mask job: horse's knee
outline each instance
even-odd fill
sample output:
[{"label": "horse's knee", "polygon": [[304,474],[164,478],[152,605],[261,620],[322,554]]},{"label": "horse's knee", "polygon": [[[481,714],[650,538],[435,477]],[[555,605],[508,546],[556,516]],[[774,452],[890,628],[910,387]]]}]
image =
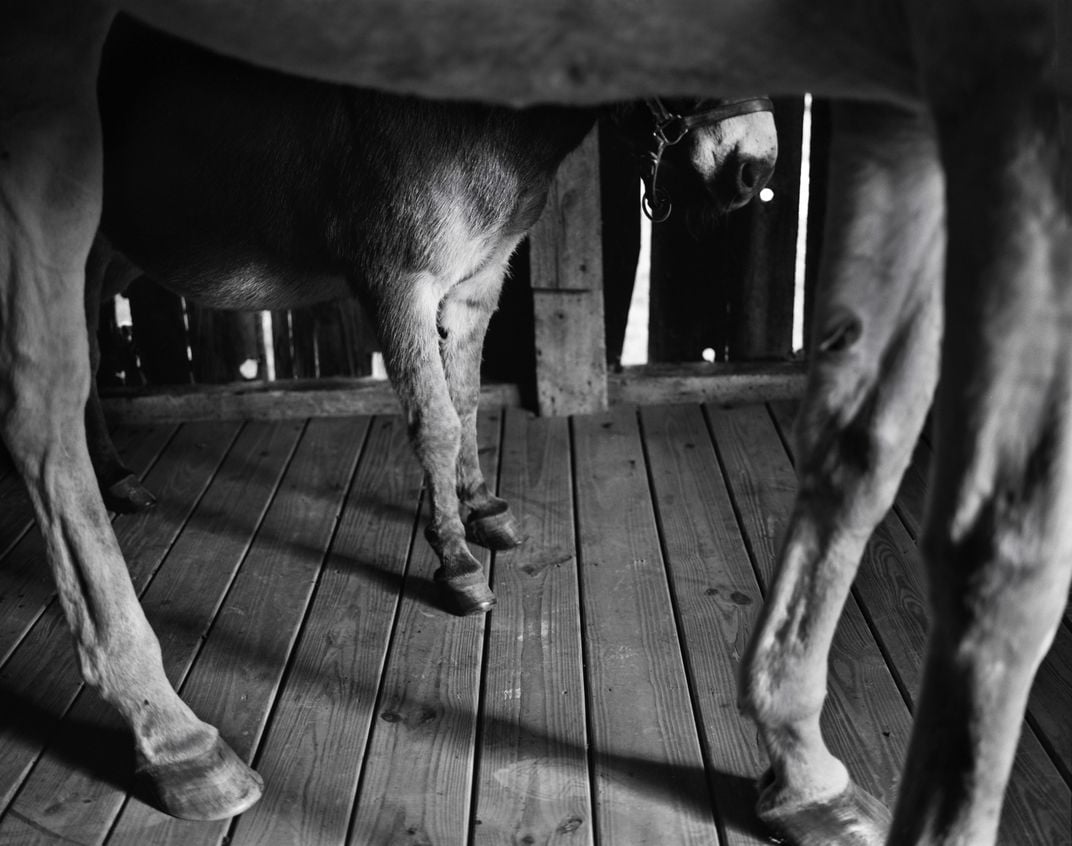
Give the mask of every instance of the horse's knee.
[{"label": "horse's knee", "polygon": [[421,460],[449,460],[451,466],[456,462],[460,446],[462,423],[455,409],[450,404],[438,404],[433,408],[420,408],[413,411],[410,416],[409,431],[410,437]]},{"label": "horse's knee", "polygon": [[40,456],[52,445],[82,431],[84,408],[89,392],[89,367],[86,351],[74,352],[62,341],[49,344],[49,361],[30,356],[10,364],[3,376],[3,388],[0,392],[0,430],[13,455]]},{"label": "horse's knee", "polygon": [[971,664],[984,663],[993,673],[1034,671],[1053,638],[1067,600],[1070,571],[1067,562],[1072,533],[1047,501],[1055,494],[1049,487],[1027,485],[1027,496],[1018,484],[1014,489],[1002,486],[970,511],[954,509],[946,520],[931,520],[923,536],[922,550],[929,567],[933,639],[946,658]]}]

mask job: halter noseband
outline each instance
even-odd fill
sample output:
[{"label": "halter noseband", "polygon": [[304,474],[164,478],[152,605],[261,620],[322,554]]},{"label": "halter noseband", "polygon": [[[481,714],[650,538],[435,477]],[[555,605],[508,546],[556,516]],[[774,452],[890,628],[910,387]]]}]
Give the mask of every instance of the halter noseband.
[{"label": "halter noseband", "polygon": [[657,184],[658,171],[666,148],[680,143],[690,131],[702,126],[716,124],[733,117],[764,111],[773,112],[773,104],[769,98],[759,97],[723,102],[713,107],[685,115],[675,114],[668,109],[661,99],[653,97],[644,100],[654,119],[653,137],[655,141],[655,149],[645,155],[647,165],[643,177],[645,191],[642,202],[643,211],[653,222],[660,223],[669,217],[672,207],[669,197],[665,191],[659,191]]}]

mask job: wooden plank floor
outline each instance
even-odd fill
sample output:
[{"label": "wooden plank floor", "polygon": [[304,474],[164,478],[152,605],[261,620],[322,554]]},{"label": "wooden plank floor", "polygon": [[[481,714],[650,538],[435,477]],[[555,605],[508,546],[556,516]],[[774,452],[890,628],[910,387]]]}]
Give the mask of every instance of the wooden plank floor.
[{"label": "wooden plank floor", "polygon": [[[482,456],[490,476],[522,516],[529,541],[511,553],[485,556],[500,603],[489,617],[458,619],[440,609],[432,577],[437,562],[422,537],[422,481],[399,417],[124,427],[116,434],[119,447],[161,499],[152,514],[114,519],[136,588],[161,641],[167,672],[189,703],[267,777],[264,800],[236,821],[189,824],[165,818],[129,794],[132,754],[118,720],[81,683],[24,493],[8,466],[0,464],[0,844],[398,844],[448,846],[467,844],[765,844],[752,816],[753,780],[765,764],[753,728],[735,709],[735,673],[772,572],[773,557],[796,485],[786,440],[792,409],[758,405],[729,409],[693,406],[623,408],[598,416],[540,420],[515,410],[485,412],[481,419]],[[895,507],[873,538],[834,644],[824,731],[860,782],[888,802],[894,796],[917,688],[926,626],[925,586],[916,551],[929,450],[921,444]],[[1035,684],[1003,821],[1001,844],[1072,845],[1072,627],[1066,619]]]}]

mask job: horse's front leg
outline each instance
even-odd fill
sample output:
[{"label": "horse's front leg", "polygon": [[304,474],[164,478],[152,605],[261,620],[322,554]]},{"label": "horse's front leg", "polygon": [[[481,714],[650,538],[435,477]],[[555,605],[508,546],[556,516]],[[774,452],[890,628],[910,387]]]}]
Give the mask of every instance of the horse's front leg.
[{"label": "horse's front leg", "polygon": [[441,303],[438,315],[440,347],[447,384],[461,425],[460,446],[457,465],[457,488],[461,515],[468,540],[494,550],[506,550],[517,546],[524,540],[520,528],[506,501],[494,495],[488,488],[480,465],[477,435],[477,415],[480,390],[480,369],[484,339],[490,319],[497,305],[510,254],[514,246],[513,242],[503,245],[499,254],[477,274],[453,288]]},{"label": "horse's front leg", "polygon": [[388,280],[372,293],[372,311],[383,350],[385,365],[406,416],[411,441],[426,478],[431,504],[431,521],[426,534],[442,564],[435,574],[451,610],[462,615],[488,612],[496,602],[479,561],[470,552],[459,510],[457,471],[463,428],[450,394],[439,349],[438,312],[442,287],[432,274],[416,274],[409,277]]},{"label": "horse's front leg", "polygon": [[[927,48],[936,59],[927,79],[934,96],[948,186],[949,254],[946,288],[948,326],[943,347],[933,488],[923,546],[930,577],[932,621],[918,707],[891,838],[897,844],[949,844],[983,846],[996,841],[1002,803],[1034,674],[1054,635],[1067,600],[1072,563],[1072,332],[1072,226],[1058,187],[1061,174],[1057,98],[1046,82],[1046,17],[1026,15],[1028,4],[1010,4],[1005,18],[977,21],[978,5],[957,21],[933,20],[933,6],[927,6]],[[965,45],[945,43],[959,33],[970,33],[978,64],[947,74],[942,58],[965,53]],[[1002,54],[999,73],[992,60]]]},{"label": "horse's front leg", "polygon": [[941,321],[940,281],[944,231],[942,225],[943,186],[931,129],[922,117],[886,108],[846,104],[836,107],[831,192],[808,387],[797,425],[799,490],[780,553],[776,575],[741,670],[741,703],[757,724],[772,765],[760,785],[759,816],[789,842],[801,846],[882,844],[890,815],[879,802],[853,785],[843,764],[830,753],[821,735],[819,719],[826,694],[827,659],[835,628],[867,540],[892,503],[929,406],[937,374],[936,353]]},{"label": "horse's front leg", "polygon": [[251,805],[261,794],[261,780],[179,699],[164,674],[158,644],[142,612],[102,503],[87,452],[83,414],[89,383],[88,345],[83,301],[85,264],[100,214],[101,149],[94,91],[99,51],[110,18],[94,5],[30,0],[6,6],[0,36],[0,432],[27,486],[85,681],[118,710],[134,733],[138,770],[164,811],[195,819],[227,818]]}]

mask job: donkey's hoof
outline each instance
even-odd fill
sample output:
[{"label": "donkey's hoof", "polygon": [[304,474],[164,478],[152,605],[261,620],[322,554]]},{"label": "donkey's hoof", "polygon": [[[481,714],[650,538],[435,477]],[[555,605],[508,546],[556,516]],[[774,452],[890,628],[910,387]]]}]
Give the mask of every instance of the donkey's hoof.
[{"label": "donkey's hoof", "polygon": [[519,523],[503,501],[502,506],[491,511],[480,512],[473,510],[466,519],[466,540],[492,550],[499,551],[511,549],[520,545],[524,540]]},{"label": "donkey's hoof", "polygon": [[879,800],[851,782],[842,793],[822,801],[779,807],[759,808],[758,816],[771,830],[779,842],[792,846],[881,846],[885,844],[891,821],[890,813]]},{"label": "donkey's hoof", "polygon": [[147,798],[162,811],[177,818],[202,821],[227,819],[242,813],[258,801],[263,791],[263,779],[242,761],[224,741],[217,739],[213,747],[207,752],[193,759],[167,764],[139,768],[137,775],[149,794]]},{"label": "donkey's hoof", "polygon": [[143,512],[155,506],[157,502],[156,497],[140,483],[136,476],[129,474],[113,484],[102,492],[106,507],[115,512],[123,514],[130,514]]},{"label": "donkey's hoof", "polygon": [[451,611],[460,616],[464,616],[487,613],[496,605],[496,599],[487,582],[482,571],[450,576],[442,568],[435,573],[435,579],[443,591],[446,602]]}]

